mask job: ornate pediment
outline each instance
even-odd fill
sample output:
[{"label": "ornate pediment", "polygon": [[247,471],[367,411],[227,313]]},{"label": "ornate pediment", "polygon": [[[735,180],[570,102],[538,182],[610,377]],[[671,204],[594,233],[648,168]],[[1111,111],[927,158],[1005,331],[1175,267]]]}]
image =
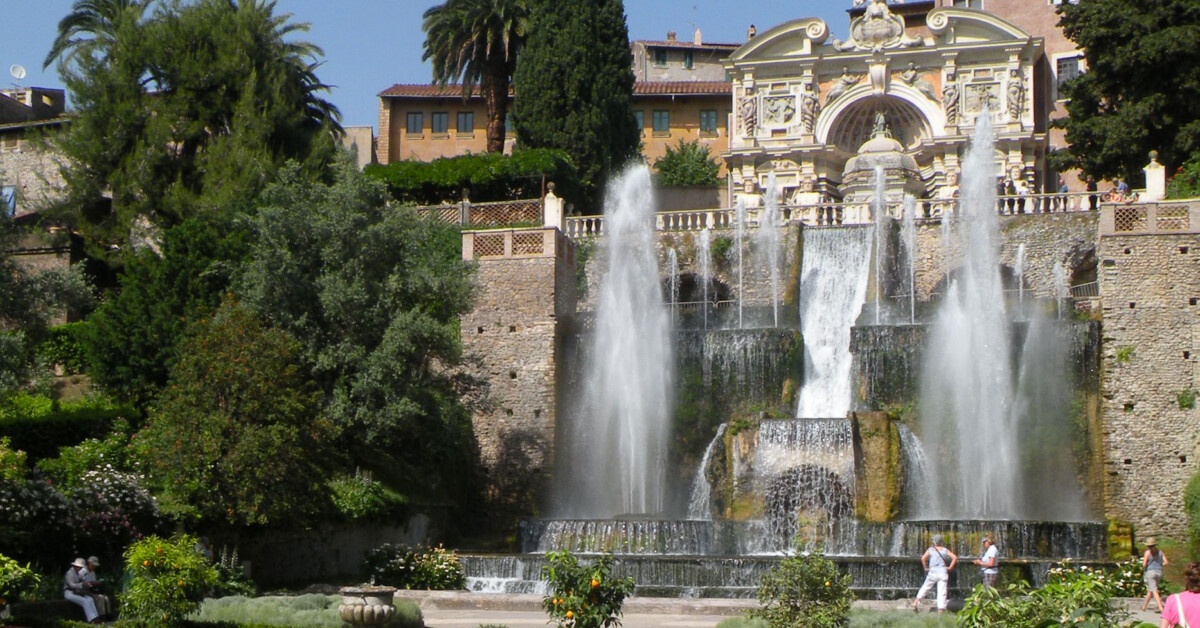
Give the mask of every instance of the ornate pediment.
[{"label": "ornate pediment", "polygon": [[885,0],[872,0],[862,16],[854,19],[850,27],[851,39],[844,41],[835,39],[832,44],[837,51],[869,51],[878,52],[885,49],[902,48],[924,45],[924,40],[919,37],[907,35],[904,17],[892,14]]}]

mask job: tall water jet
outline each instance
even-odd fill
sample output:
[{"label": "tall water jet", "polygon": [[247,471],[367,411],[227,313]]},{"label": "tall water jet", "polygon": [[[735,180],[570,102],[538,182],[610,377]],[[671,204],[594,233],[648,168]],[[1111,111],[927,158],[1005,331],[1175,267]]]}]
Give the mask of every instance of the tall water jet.
[{"label": "tall water jet", "polygon": [[565,424],[557,463],[560,493],[554,503],[561,515],[578,518],[607,518],[624,514],[658,514],[664,509],[666,474],[665,467],[673,386],[673,358],[669,318],[663,302],[653,231],[654,200],[649,169],[635,165],[609,184],[605,204],[606,237],[602,241],[600,259],[604,264],[597,304],[594,332],[587,346],[581,400]]},{"label": "tall water jet", "polygon": [[1013,390],[1010,327],[1004,311],[1004,297],[998,260],[998,219],[995,214],[995,168],[991,115],[986,110],[977,117],[975,134],[964,160],[960,228],[962,264],[951,282],[936,317],[929,343],[921,387],[921,437],[938,465],[924,495],[922,516],[957,518],[1012,518],[1022,516],[1017,498],[1023,491],[1017,445],[1017,427],[1011,413]]},{"label": "tall water jet", "polygon": [[883,309],[883,298],[882,294],[883,278],[884,240],[886,232],[887,206],[885,172],[882,165],[876,165],[874,169],[874,186],[873,215],[875,228],[874,235],[875,259],[875,325],[881,325],[881,313]]},{"label": "tall water jet", "polygon": [[1065,270],[1061,261],[1056,261],[1053,271],[1055,290],[1057,319],[1062,320],[1063,316],[1063,307],[1066,302],[1068,292],[1066,283]]},{"label": "tall water jet", "polygon": [[1024,291],[1024,276],[1025,250],[1025,244],[1021,243],[1018,247],[1015,263],[1014,272],[1018,288],[1018,302],[1019,306],[1018,313],[1018,317],[1025,318]]},{"label": "tall water jet", "polygon": [[679,291],[679,268],[677,252],[674,248],[667,249],[668,277],[668,297],[670,306],[672,325],[674,325],[676,320]]},{"label": "tall water jet", "polygon": [[852,403],[850,336],[852,327],[859,316],[867,294],[873,229],[868,227],[805,229],[800,289],[801,328],[804,345],[804,383],[799,393],[796,414],[797,418],[822,418],[845,417]]},{"label": "tall water jet", "polygon": [[738,291],[738,329],[743,328],[744,277],[743,271],[744,251],[744,233],[746,217],[746,209],[744,199],[739,198],[735,206],[735,246],[737,261]]},{"label": "tall water jet", "polygon": [[700,234],[697,246],[697,262],[699,278],[702,286],[703,312],[703,328],[708,329],[709,286],[711,282],[712,268],[711,233],[709,228],[705,227]]},{"label": "tall water jet", "polygon": [[773,327],[779,327],[779,295],[780,271],[779,266],[780,250],[779,192],[774,173],[770,173],[768,180],[768,184],[764,198],[763,209],[761,213],[756,236],[757,244],[765,266],[767,267],[770,279],[773,313]]},{"label": "tall water jet", "polygon": [[908,279],[910,314],[910,324],[915,324],[915,295],[916,291],[915,280],[916,256],[916,231],[915,226],[916,198],[910,194],[904,196],[902,233],[905,246],[905,254],[908,272]]}]

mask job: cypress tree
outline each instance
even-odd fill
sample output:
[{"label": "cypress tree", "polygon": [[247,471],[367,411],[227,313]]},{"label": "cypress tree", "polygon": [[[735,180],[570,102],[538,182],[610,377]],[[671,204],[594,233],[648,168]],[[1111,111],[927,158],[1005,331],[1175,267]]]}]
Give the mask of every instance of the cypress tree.
[{"label": "cypress tree", "polygon": [[622,0],[534,0],[531,4],[529,39],[519,60],[514,79],[515,101],[514,121],[519,145],[532,148],[557,148],[569,153],[577,168],[587,197],[576,203],[584,209],[596,206],[598,194],[612,171],[622,167],[640,152],[640,135],[632,110],[633,74],[627,27]]}]

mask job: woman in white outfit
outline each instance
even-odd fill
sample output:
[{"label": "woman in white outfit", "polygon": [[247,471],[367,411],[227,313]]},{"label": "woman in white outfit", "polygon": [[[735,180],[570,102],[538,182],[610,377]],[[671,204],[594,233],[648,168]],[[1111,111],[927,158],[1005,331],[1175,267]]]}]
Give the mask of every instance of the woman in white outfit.
[{"label": "woman in white outfit", "polygon": [[915,598],[913,607],[914,611],[919,610],[920,602],[935,584],[937,588],[937,596],[936,601],[938,612],[945,612],[947,605],[947,592],[949,573],[956,565],[958,558],[954,552],[943,546],[942,535],[936,534],[932,538],[932,546],[925,551],[921,558],[922,565],[927,573],[926,577]]},{"label": "woman in white outfit", "polygon": [[79,574],[80,570],[87,566],[83,558],[76,558],[66,573],[64,579],[64,598],[80,606],[84,611],[88,623],[99,623],[98,614],[93,599],[88,593],[86,585],[82,581]]}]

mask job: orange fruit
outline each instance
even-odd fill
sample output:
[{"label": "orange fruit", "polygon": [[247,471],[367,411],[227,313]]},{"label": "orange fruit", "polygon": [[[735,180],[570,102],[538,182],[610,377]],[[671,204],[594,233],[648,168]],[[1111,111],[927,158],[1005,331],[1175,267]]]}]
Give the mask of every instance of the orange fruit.
[{"label": "orange fruit", "polygon": [[601,582],[597,579],[593,578],[591,581],[591,588],[595,589],[599,587]]},{"label": "orange fruit", "polygon": [[574,617],[574,615],[573,611],[569,610],[565,613],[565,618],[570,619]]}]

